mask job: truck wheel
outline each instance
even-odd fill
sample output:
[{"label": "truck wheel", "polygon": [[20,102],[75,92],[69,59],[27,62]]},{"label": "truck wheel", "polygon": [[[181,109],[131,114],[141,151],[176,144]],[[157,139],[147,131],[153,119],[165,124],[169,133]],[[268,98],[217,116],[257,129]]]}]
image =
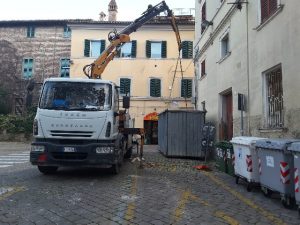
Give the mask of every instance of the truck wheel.
[{"label": "truck wheel", "polygon": [[38,166],[38,170],[42,173],[46,175],[49,174],[53,174],[57,171],[58,167],[54,166]]},{"label": "truck wheel", "polygon": [[129,149],[128,149],[124,156],[125,159],[127,159],[131,158],[132,152],[132,147]]},{"label": "truck wheel", "polygon": [[111,173],[117,175],[115,174],[119,174],[120,170],[120,166],[119,163],[115,163],[117,164],[113,164],[111,168]]}]

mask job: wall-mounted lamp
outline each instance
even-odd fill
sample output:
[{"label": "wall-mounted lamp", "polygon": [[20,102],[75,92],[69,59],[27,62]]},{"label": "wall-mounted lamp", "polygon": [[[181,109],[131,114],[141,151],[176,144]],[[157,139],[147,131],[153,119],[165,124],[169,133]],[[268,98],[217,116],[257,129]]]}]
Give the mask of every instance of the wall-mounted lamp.
[{"label": "wall-mounted lamp", "polygon": [[211,25],[213,25],[213,22],[212,21],[208,21],[204,19],[203,18],[201,25],[204,29],[205,28]]}]

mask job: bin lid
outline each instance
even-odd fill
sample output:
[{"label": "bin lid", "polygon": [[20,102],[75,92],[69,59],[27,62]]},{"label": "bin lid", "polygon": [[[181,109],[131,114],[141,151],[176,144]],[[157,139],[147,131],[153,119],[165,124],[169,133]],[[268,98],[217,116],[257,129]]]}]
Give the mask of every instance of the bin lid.
[{"label": "bin lid", "polygon": [[300,142],[295,142],[291,144],[288,148],[288,150],[298,152],[300,152]]},{"label": "bin lid", "polygon": [[247,136],[237,136],[239,137],[234,137],[230,142],[233,144],[247,145],[248,146],[252,145],[256,143],[256,141],[266,139],[266,138],[257,137]]},{"label": "bin lid", "polygon": [[300,140],[294,139],[265,139],[263,140],[257,140],[255,146],[257,147],[270,149],[279,150],[285,150],[288,146],[289,145],[294,142],[300,141]]}]

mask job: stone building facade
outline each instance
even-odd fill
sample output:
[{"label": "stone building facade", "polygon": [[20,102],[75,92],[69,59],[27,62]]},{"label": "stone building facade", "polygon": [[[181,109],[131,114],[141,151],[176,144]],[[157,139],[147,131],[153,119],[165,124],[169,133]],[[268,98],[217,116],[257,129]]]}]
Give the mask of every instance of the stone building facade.
[{"label": "stone building facade", "polygon": [[0,87],[5,96],[9,101],[10,111],[17,114],[22,114],[26,106],[36,105],[41,85],[44,79],[50,77],[69,76],[69,64],[71,49],[71,32],[67,25],[67,20],[35,20],[33,21],[0,21],[0,76],[1,82]]},{"label": "stone building facade", "polygon": [[218,126],[218,139],[230,139],[234,136],[244,135],[279,138],[300,138],[300,106],[299,102],[300,94],[298,87],[300,83],[299,68],[300,52],[299,35],[300,31],[298,11],[300,5],[300,1],[273,0],[233,1],[227,0],[198,0],[196,4],[196,26],[195,55],[195,68],[197,80],[197,105],[198,109],[206,108],[208,120],[212,121]]}]

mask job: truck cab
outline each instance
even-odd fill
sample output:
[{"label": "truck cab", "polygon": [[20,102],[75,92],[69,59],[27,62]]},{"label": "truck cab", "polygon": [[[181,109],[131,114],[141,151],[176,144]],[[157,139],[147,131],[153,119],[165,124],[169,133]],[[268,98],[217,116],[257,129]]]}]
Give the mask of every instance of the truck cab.
[{"label": "truck cab", "polygon": [[[59,167],[68,166],[100,166],[111,167],[114,173],[118,173],[120,165],[123,159],[124,155],[128,157],[131,153],[132,146],[130,137],[119,132],[119,92],[118,87],[113,82],[99,79],[53,78],[45,79],[43,86],[38,106],[33,129],[34,140],[31,147],[30,160],[33,165],[37,165],[39,170],[45,174],[55,172]],[[130,122],[129,115],[125,113],[126,122],[123,122],[124,126],[130,126]]]}]

